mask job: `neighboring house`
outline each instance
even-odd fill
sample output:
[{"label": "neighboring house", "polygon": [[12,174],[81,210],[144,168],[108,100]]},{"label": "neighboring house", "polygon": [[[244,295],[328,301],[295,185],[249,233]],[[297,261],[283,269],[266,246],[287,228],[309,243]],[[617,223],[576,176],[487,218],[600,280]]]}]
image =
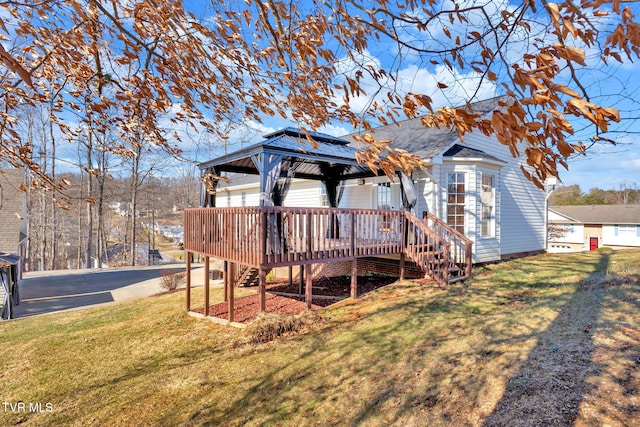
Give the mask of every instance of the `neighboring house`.
[{"label": "neighboring house", "polygon": [[18,281],[21,277],[26,253],[27,235],[27,213],[26,194],[20,189],[20,185],[25,183],[25,171],[21,169],[0,169],[0,318],[10,318],[12,311],[11,306],[19,303]]},{"label": "neighboring house", "polygon": [[[545,211],[545,194],[524,177],[520,169],[526,163],[523,157],[513,158],[508,147],[499,143],[496,139],[476,132],[467,134],[462,143],[453,129],[425,128],[417,118],[374,129],[372,133],[377,140],[393,140],[393,146],[419,155],[425,162],[425,167],[412,172],[411,178],[417,193],[417,202],[413,209],[415,215],[421,217],[427,212],[433,213],[464,234],[473,241],[473,261],[477,263],[494,261],[544,251],[546,238]],[[392,181],[383,175],[374,177],[351,179],[342,184],[344,190],[338,206],[342,208],[360,208],[402,210],[403,206],[400,179]],[[216,207],[257,206],[260,200],[259,179],[256,174],[230,173],[217,184]],[[299,207],[326,207],[330,205],[324,186],[317,180],[293,179],[282,206]],[[474,104],[474,108],[489,113],[499,107],[496,98]],[[349,140],[352,147],[361,148],[350,134],[342,139]]]},{"label": "neighboring house", "polygon": [[577,205],[573,206],[555,206],[549,208],[549,235],[548,252],[571,252],[595,250],[601,247],[608,247],[613,249],[640,248],[640,205]]},{"label": "neighboring house", "polygon": [[24,257],[26,249],[27,237],[27,209],[26,196],[25,192],[20,189],[20,185],[25,183],[25,174],[23,169],[0,169],[0,252],[7,253]]}]

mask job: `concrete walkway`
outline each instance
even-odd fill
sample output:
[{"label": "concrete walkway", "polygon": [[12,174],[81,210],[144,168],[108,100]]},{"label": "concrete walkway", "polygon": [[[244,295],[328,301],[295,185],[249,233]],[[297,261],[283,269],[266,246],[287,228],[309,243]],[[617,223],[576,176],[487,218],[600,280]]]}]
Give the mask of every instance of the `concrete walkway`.
[{"label": "concrete walkway", "polygon": [[[19,318],[68,310],[86,308],[107,303],[143,298],[163,292],[160,282],[161,270],[166,269],[173,269],[184,270],[185,264],[174,264],[172,265],[147,266],[99,269],[63,270],[26,273],[20,283],[21,304],[14,307],[15,318]],[[202,286],[204,282],[202,265],[192,265],[192,286]]]}]

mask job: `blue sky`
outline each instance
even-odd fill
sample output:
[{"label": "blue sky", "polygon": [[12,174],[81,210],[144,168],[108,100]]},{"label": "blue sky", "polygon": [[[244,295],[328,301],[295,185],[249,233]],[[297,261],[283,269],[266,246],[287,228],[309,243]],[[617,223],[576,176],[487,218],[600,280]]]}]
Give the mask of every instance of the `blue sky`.
[{"label": "blue sky", "polygon": [[[640,73],[640,65],[635,63],[621,65],[613,64],[605,69],[597,68],[581,71],[581,79],[591,93],[595,94],[594,100],[604,106],[612,106],[620,109],[623,122],[611,128],[612,132],[604,136],[618,141],[616,147],[606,142],[590,148],[587,156],[577,156],[569,161],[569,170],[559,167],[560,178],[564,185],[578,184],[585,193],[593,187],[608,189],[616,188],[623,184],[629,185],[640,184],[640,125],[635,118],[640,115],[640,104],[634,100],[640,99],[640,82],[634,77]],[[451,72],[443,66],[437,66],[405,52],[401,64],[397,69],[399,79],[395,83],[401,85],[403,90],[424,93],[432,97],[436,106],[461,104],[474,93],[478,79],[474,72],[467,69]],[[247,129],[231,132],[227,150],[232,150],[243,144],[255,142],[264,134],[283,127],[296,125],[291,121],[266,117],[262,124],[246,123]],[[385,67],[398,58],[398,50],[392,45],[384,44],[372,45],[363,55],[361,60]],[[502,94],[500,86],[485,81],[480,87],[475,100],[483,99]],[[350,133],[354,130],[342,124],[337,123],[320,131],[338,136]],[[543,36],[545,14],[539,13],[529,17],[539,35]],[[516,41],[509,46],[508,54],[518,57],[528,50],[527,45]],[[580,123],[575,123],[576,135],[572,142],[585,141],[588,135],[580,131]],[[459,28],[447,24],[454,35],[458,33],[464,37],[471,27]],[[370,100],[366,97],[352,99],[351,106],[357,108],[364,105]],[[587,62],[596,60],[598,54],[585,46],[580,46],[586,49]],[[437,89],[437,82],[445,82],[452,88],[446,94]],[[520,3],[509,3],[505,0],[495,2],[483,1],[492,7],[499,3],[507,4],[513,8]],[[346,58],[341,66],[347,71],[351,65]],[[407,29],[406,37],[415,37],[417,33]],[[436,33],[438,29],[431,28],[430,33]],[[640,13],[640,6],[632,5]],[[603,25],[607,24],[603,17]],[[222,151],[218,149],[211,153]]]},{"label": "blue sky", "polygon": [[[609,70],[595,69],[584,73],[582,77],[591,90],[598,95],[597,102],[620,109],[624,121],[608,136],[620,143],[616,146],[604,144],[591,148],[587,156],[579,156],[569,161],[569,171],[560,168],[560,177],[564,185],[578,184],[584,192],[594,187],[606,189],[616,188],[623,184],[629,185],[640,184],[640,125],[634,117],[640,116],[640,82],[634,77],[640,73],[640,64],[634,63],[620,66],[616,65]],[[478,75],[470,69],[451,71],[441,65],[434,65],[416,55],[398,51],[394,45],[387,43],[373,44],[362,55],[361,60],[383,67],[388,67],[395,63],[398,80],[394,83],[404,91],[412,91],[427,94],[433,98],[435,106],[461,105],[475,93],[475,101],[503,94],[498,84],[486,81],[478,88]],[[245,122],[243,127],[230,131],[227,151],[232,151],[240,146],[259,141],[263,135],[283,127],[296,126],[295,122],[280,118],[264,117],[263,123]],[[224,151],[219,140],[204,133],[185,132],[182,133],[184,142],[180,144],[187,157],[200,161],[204,161]],[[354,129],[340,123],[335,123],[319,130],[326,133],[339,136],[351,133]],[[509,45],[508,54],[518,58],[528,49],[525,44],[516,41]],[[367,104],[368,97],[363,96],[352,99],[351,106],[356,109]],[[451,33],[463,36],[471,29],[468,24],[465,28],[449,26]],[[346,58],[339,65],[348,75],[353,66]],[[437,88],[437,82],[444,82],[451,88],[445,93]],[[498,3],[509,4],[507,0],[487,1],[482,1],[494,8]],[[415,40],[417,33],[408,28],[405,37]],[[539,13],[530,17],[532,22],[539,22],[545,17]],[[203,9],[200,18],[206,20],[208,14],[215,13],[210,9]],[[369,84],[370,94],[375,88],[374,82],[364,81],[365,90]],[[539,36],[544,28],[543,24],[534,24]],[[596,54],[585,47],[589,58],[593,59]],[[573,142],[580,140],[585,136],[578,133]],[[200,7],[199,3],[190,2],[191,7]],[[436,26],[429,31],[433,34],[439,30]],[[77,155],[71,152],[68,157],[72,158]],[[640,6],[632,6],[640,11]],[[479,22],[471,25],[483,25]]]}]

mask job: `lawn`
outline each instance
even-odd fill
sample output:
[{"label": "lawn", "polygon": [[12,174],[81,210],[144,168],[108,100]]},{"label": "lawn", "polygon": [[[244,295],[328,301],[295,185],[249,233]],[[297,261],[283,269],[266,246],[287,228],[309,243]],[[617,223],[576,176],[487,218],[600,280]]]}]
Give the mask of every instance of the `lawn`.
[{"label": "lawn", "polygon": [[[0,355],[0,425],[297,425],[433,426],[638,425],[640,414],[640,251],[621,251],[563,255],[544,255],[476,268],[472,279],[444,290],[424,281],[401,281],[358,299],[321,311],[321,320],[301,331],[263,344],[247,344],[248,332],[185,315],[182,291],[134,302],[2,323]],[[212,301],[223,297],[214,291]]]}]

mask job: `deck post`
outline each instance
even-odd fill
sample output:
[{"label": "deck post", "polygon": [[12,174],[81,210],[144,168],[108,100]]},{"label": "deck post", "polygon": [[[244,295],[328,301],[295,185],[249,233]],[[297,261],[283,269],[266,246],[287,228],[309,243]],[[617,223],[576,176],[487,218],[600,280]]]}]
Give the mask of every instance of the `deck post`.
[{"label": "deck post", "polygon": [[264,268],[259,268],[259,298],[260,312],[262,313],[266,311],[266,272]]},{"label": "deck post", "polygon": [[354,258],[351,265],[351,285],[350,294],[351,298],[356,299],[357,297],[357,258]]},{"label": "deck post", "polygon": [[224,261],[223,266],[223,272],[224,294],[224,302],[228,302],[229,296],[228,288],[230,280],[229,267],[229,263],[228,261]]},{"label": "deck post", "polygon": [[399,265],[400,269],[399,276],[399,280],[403,281],[404,279],[405,281],[405,255],[404,250],[400,255],[400,261]]},{"label": "deck post", "polygon": [[312,265],[310,264],[307,266],[309,267],[306,276],[306,280],[305,299],[307,306],[308,310],[312,308]]},{"label": "deck post", "polygon": [[291,286],[293,285],[293,268],[294,267],[290,266],[288,268],[288,285]]},{"label": "deck post", "polygon": [[236,263],[227,262],[227,275],[230,279],[226,281],[225,288],[225,293],[228,297],[227,301],[228,305],[228,319],[229,323],[234,322],[235,317],[234,296],[234,282]]},{"label": "deck post", "polygon": [[204,260],[204,283],[205,287],[204,304],[204,315],[209,317],[209,302],[210,304],[209,297],[210,288],[209,273],[210,266],[209,263],[209,257],[205,255]]},{"label": "deck post", "polygon": [[299,267],[299,290],[298,295],[301,296],[302,296],[302,291],[304,286],[305,280],[305,268],[304,264],[301,264]]},{"label": "deck post", "polygon": [[191,306],[191,271],[190,252],[185,252],[186,262],[186,272],[185,283],[186,305],[186,309],[189,313]]}]

